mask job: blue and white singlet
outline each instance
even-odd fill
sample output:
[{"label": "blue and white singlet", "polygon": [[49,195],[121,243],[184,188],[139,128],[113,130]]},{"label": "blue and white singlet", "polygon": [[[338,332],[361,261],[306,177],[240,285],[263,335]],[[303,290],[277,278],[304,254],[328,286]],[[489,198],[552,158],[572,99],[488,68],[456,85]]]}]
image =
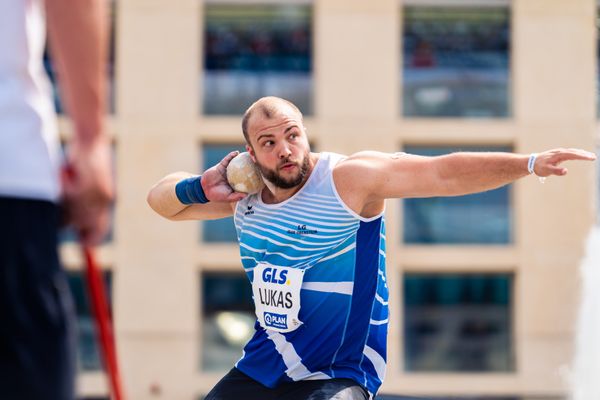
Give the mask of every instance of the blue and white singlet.
[{"label": "blue and white singlet", "polygon": [[294,196],[283,202],[275,204],[264,204],[259,194],[249,196],[238,202],[234,218],[240,247],[241,261],[252,285],[257,317],[256,330],[236,365],[239,370],[267,387],[274,387],[283,382],[317,379],[349,378],[364,386],[373,397],[383,381],[386,367],[386,342],[388,322],[388,291],[385,272],[385,226],[383,214],[368,219],[359,216],[343,203],[334,186],[332,174],[333,168],[344,156],[332,153],[320,153],[320,157],[306,183]]}]

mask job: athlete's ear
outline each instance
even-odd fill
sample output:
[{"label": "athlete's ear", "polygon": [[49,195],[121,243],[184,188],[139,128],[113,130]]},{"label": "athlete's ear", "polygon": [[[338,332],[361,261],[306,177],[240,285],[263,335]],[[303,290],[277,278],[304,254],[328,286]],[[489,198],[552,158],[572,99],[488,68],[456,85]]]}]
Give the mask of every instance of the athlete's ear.
[{"label": "athlete's ear", "polygon": [[248,152],[253,162],[256,163],[256,159],[255,155],[254,150],[251,145],[246,144],[246,149]]}]

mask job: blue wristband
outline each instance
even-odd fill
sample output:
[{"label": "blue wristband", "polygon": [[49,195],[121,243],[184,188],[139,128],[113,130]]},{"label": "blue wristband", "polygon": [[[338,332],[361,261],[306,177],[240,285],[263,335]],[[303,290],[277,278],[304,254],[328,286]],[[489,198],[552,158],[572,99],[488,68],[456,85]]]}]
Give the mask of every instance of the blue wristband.
[{"label": "blue wristband", "polygon": [[208,203],[209,201],[204,192],[201,184],[201,180],[202,176],[188,178],[183,180],[176,184],[176,188],[175,189],[176,195],[180,202],[186,205],[197,203],[201,204]]}]

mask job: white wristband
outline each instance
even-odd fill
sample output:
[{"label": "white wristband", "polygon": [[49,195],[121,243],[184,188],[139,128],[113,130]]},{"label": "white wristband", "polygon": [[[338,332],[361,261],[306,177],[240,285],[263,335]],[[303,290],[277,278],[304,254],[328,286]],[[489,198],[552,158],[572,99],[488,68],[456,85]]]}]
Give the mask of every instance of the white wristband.
[{"label": "white wristband", "polygon": [[534,169],[535,163],[537,157],[537,153],[532,153],[529,158],[528,162],[528,166],[527,166],[529,174],[533,174],[535,173]]},{"label": "white wristband", "polygon": [[[535,166],[535,162],[538,154],[536,153],[532,153],[529,158],[528,161],[528,170],[529,174],[535,174],[534,168]],[[545,183],[546,178],[544,177],[539,177],[540,184],[541,183]]]}]

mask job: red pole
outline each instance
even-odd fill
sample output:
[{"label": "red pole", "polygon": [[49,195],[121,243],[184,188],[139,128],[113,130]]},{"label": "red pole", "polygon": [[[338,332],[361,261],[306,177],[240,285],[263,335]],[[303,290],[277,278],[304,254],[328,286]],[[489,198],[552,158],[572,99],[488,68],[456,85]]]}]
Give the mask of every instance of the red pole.
[{"label": "red pole", "polygon": [[86,275],[88,287],[88,291],[90,294],[92,310],[95,321],[96,335],[97,342],[100,346],[100,352],[104,367],[108,375],[111,392],[114,400],[125,400],[124,396],[118,367],[112,323],[108,309],[108,305],[105,294],[105,288],[101,273],[97,266],[93,252],[91,248],[83,246],[83,254],[86,261]]}]

